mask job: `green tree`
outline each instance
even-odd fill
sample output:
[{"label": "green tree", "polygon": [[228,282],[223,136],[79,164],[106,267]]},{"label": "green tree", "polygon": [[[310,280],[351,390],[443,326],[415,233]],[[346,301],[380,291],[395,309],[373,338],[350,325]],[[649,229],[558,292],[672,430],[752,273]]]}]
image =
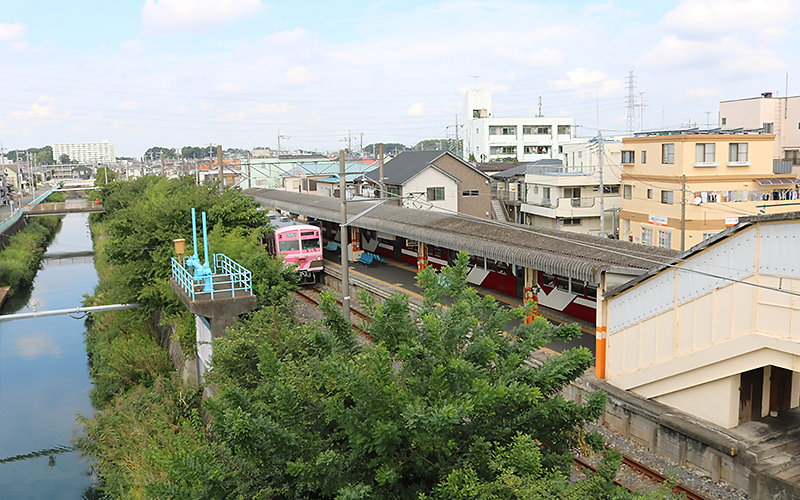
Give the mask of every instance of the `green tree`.
[{"label": "green tree", "polygon": [[114,181],[117,177],[117,173],[109,167],[98,167],[95,176],[95,186],[102,186],[110,182]]},{"label": "green tree", "polygon": [[[537,367],[528,362],[530,352],[556,337],[571,338],[580,333],[576,325],[554,327],[541,318],[504,332],[509,319],[526,315],[528,309],[504,310],[490,297],[481,298],[466,284],[467,255],[461,254],[454,265],[438,273],[429,268],[418,275],[426,302],[417,314],[412,315],[406,296],[394,296],[382,304],[360,296],[371,321],[365,325],[375,344],[360,344],[330,296],[324,296],[325,331],[288,326],[273,312],[261,312],[214,343],[214,371],[211,375],[220,395],[204,404],[212,417],[211,426],[240,497],[299,498],[543,498],[575,490],[566,481],[572,449],[580,439],[598,449],[603,441],[599,435],[584,432],[584,423],[599,417],[606,397],[597,392],[580,405],[562,398],[558,393],[591,365],[593,355],[584,348],[569,350]],[[576,498],[600,498],[609,479],[606,474],[581,484]],[[513,496],[524,487],[539,497]],[[448,308],[440,305],[446,295],[453,300]]]},{"label": "green tree", "polygon": [[145,152],[144,157],[152,161],[158,161],[162,159],[167,160],[173,160],[177,158],[176,150],[173,148],[155,147],[151,147]]},{"label": "green tree", "polygon": [[64,153],[59,156],[59,163],[62,164],[68,164],[72,163],[68,154]]}]

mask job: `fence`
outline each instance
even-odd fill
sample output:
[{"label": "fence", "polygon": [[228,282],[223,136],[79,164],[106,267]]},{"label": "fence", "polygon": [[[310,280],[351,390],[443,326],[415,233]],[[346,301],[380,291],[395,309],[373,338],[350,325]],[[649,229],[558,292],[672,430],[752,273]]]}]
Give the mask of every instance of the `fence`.
[{"label": "fence", "polygon": [[192,269],[181,264],[177,258],[172,257],[172,277],[189,296],[192,302],[199,299],[205,300],[217,298],[227,298],[236,297],[238,291],[240,295],[252,295],[252,273],[223,254],[213,254],[212,275],[195,277]]}]

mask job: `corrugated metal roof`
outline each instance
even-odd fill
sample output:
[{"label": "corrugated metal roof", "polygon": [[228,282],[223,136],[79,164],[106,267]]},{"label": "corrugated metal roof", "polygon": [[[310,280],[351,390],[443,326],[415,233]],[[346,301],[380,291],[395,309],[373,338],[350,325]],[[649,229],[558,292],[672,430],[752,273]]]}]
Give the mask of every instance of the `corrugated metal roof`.
[{"label": "corrugated metal roof", "polygon": [[[363,229],[379,231],[438,246],[466,251],[471,254],[507,263],[597,283],[603,271],[614,269],[628,270],[637,274],[667,261],[677,255],[676,251],[593,236],[509,223],[503,224],[487,219],[474,219],[464,215],[404,208],[391,205],[382,205],[356,221],[353,225]],[[340,221],[340,204],[338,199],[279,190],[253,188],[242,191],[252,196],[264,206],[329,221]],[[379,202],[347,202],[348,220]]]}]

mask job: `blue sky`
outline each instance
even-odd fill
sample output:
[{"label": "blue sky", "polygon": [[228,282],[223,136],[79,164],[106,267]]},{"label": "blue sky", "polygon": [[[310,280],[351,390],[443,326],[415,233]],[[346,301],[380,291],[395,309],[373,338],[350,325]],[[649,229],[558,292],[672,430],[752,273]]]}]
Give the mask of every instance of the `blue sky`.
[{"label": "blue sky", "polygon": [[[598,123],[608,136],[626,131],[628,72],[634,71],[636,99],[645,105],[635,120],[646,129],[676,128],[687,123],[715,123],[719,100],[753,97],[768,91],[784,96],[787,72],[800,66],[800,2],[796,0],[736,0],[552,2],[488,1],[269,2],[258,0],[142,0],[62,2],[0,0],[0,141],[6,150],[66,142],[113,142],[119,156],[140,156],[151,146],[176,147],[221,144],[225,147],[275,146],[280,132],[284,149],[339,150],[350,132],[355,143],[396,142],[412,145],[423,139],[453,137],[465,90],[476,87],[492,89],[494,116],[535,116],[541,95],[544,115],[574,117],[580,135],[593,135]],[[800,94],[800,75],[789,74],[788,95]]]}]

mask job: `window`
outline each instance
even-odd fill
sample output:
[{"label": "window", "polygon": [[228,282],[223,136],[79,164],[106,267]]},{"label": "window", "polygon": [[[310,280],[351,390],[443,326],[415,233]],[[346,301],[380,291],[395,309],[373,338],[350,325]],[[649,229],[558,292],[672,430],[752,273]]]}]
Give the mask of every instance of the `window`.
[{"label": "window", "polygon": [[635,161],[635,155],[634,151],[629,151],[623,150],[622,152],[621,150],[622,158],[621,162],[624,164],[633,164]]},{"label": "window", "polygon": [[538,185],[534,185],[533,188],[533,194],[538,194],[539,190],[539,186]]},{"label": "window", "polygon": [[428,187],[427,190],[427,201],[439,201],[445,199],[444,191],[444,187]]},{"label": "window", "polygon": [[748,143],[729,143],[729,162],[748,162]]},{"label": "window", "polygon": [[703,241],[704,241],[712,237],[718,233],[703,233],[702,236]]},{"label": "window", "polygon": [[516,126],[489,126],[489,135],[516,135]]},{"label": "window", "polygon": [[800,165],[800,150],[785,150],[784,153],[784,159],[789,160],[791,160],[793,165]]},{"label": "window", "polygon": [[606,194],[614,194],[619,195],[620,189],[619,191],[620,187],[617,185],[613,185],[609,186],[604,184],[603,191]]},{"label": "window", "polygon": [[583,297],[585,293],[585,283],[587,282],[581,280],[573,279],[571,282],[571,290],[573,294]]},{"label": "window", "polygon": [[300,247],[300,242],[296,240],[283,240],[279,241],[279,250],[282,252],[297,251]]},{"label": "window", "polygon": [[644,164],[646,163],[646,152],[647,151],[643,150],[641,152],[641,163]]},{"label": "window", "polygon": [[674,146],[673,142],[668,144],[662,144],[662,164],[674,164]]},{"label": "window", "polygon": [[632,199],[632,186],[630,185],[623,185],[623,195],[624,199]]},{"label": "window", "polygon": [[666,191],[662,190],[661,193],[661,203],[664,204],[673,204],[673,191]]},{"label": "window", "polygon": [[565,198],[571,198],[571,206],[576,207],[580,207],[581,199],[580,201],[581,195],[581,189],[577,187],[572,188],[564,188],[563,193]]},{"label": "window", "polygon": [[643,245],[653,245],[653,232],[652,228],[641,227],[641,241]]},{"label": "window", "polygon": [[463,191],[462,192],[462,196],[466,197],[467,196],[479,196],[479,190],[465,190]]},{"label": "window", "polygon": [[542,285],[547,287],[550,288],[555,288],[555,276],[551,274],[543,273],[542,274]]},{"label": "window", "polygon": [[516,146],[490,146],[490,155],[516,155]]},{"label": "window", "polygon": [[653,189],[647,189],[647,197],[648,199],[652,199],[653,197]]},{"label": "window", "polygon": [[721,120],[721,125],[723,125],[723,126],[727,124],[727,119],[726,117],[722,117]]},{"label": "window", "polygon": [[551,126],[523,126],[523,135],[531,135],[535,134],[544,135],[550,135],[551,131]]},{"label": "window", "polygon": [[696,146],[695,163],[715,163],[715,143],[697,143]]},{"label": "window", "polygon": [[550,187],[543,187],[542,190],[542,204],[547,205],[551,204],[550,203]]},{"label": "window", "polygon": [[768,134],[772,134],[774,129],[773,128],[773,123],[771,122],[767,123],[763,123],[762,126],[764,130],[764,133]]},{"label": "window", "polygon": [[658,230],[658,246],[664,248],[671,248],[671,232],[663,230]]},{"label": "window", "polygon": [[563,218],[562,221],[562,225],[565,226],[580,226],[581,224],[581,219],[579,218]]},{"label": "window", "polygon": [[570,128],[572,128],[568,125],[559,125],[558,128],[558,134],[561,135],[570,135]]},{"label": "window", "polygon": [[556,287],[561,290],[564,291],[569,292],[569,283],[570,279],[564,277],[556,276]]}]

